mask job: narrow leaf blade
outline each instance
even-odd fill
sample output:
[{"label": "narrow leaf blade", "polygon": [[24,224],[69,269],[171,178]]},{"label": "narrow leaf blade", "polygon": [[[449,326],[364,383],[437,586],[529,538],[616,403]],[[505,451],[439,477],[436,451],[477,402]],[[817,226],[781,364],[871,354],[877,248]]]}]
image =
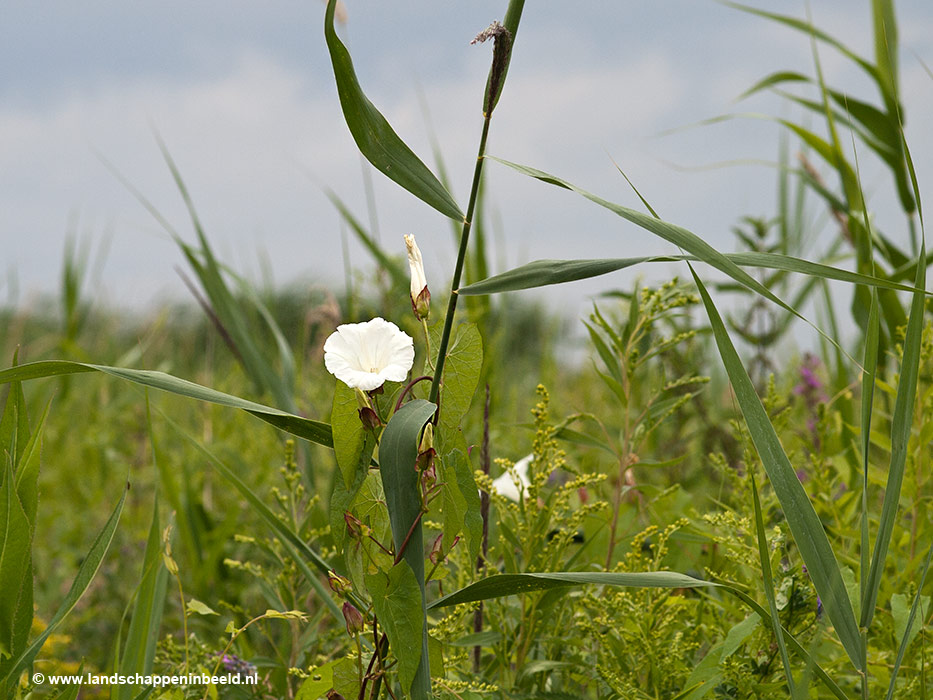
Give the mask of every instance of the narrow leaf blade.
[{"label": "narrow leaf blade", "polygon": [[8,687],[11,681],[15,682],[19,675],[34,659],[50,635],[56,630],[82,597],[94,578],[112,542],[124,505],[128,489],[124,489],[116,506],[84,558],[77,574],[65,598],[43,632],[16,658],[0,680],[0,689]]},{"label": "narrow leaf blade", "polygon": [[99,372],[141,385],[179,395],[246,411],[280,429],[307,440],[328,447],[333,447],[331,429],[328,424],[308,419],[271,407],[214,390],[204,386],[157,371],[130,369],[62,360],[48,360],[19,365],[0,371],[0,384],[15,381],[90,372]]},{"label": "narrow leaf blade", "polygon": [[839,638],[850,659],[857,669],[861,666],[861,640],[859,630],[837,561],[820,520],[782,447],[772,424],[737,353],[720,316],[705,286],[691,267],[694,278],[706,309],[720,354],[752,438],[782,508],[800,554]]},{"label": "narrow leaf blade", "polygon": [[[887,554],[893,532],[905,469],[916,398],[919,373],[925,297],[926,267],[918,264],[915,285],[918,291],[914,293],[908,321],[891,429],[891,457],[884,499],[868,577],[865,605],[862,606],[861,625],[867,629],[872,620],[883,573]],[[925,244],[921,249],[920,258],[926,257]]]},{"label": "narrow leaf blade", "polygon": [[334,25],[337,0],[330,0],[327,7],[324,26],[325,37],[335,75],[339,97],[345,120],[360,151],[374,167],[408,191],[446,216],[459,221],[465,219],[463,214],[449,193],[434,175],[400,138],[382,115],[364,94],[359,84],[349,52],[337,35]]}]

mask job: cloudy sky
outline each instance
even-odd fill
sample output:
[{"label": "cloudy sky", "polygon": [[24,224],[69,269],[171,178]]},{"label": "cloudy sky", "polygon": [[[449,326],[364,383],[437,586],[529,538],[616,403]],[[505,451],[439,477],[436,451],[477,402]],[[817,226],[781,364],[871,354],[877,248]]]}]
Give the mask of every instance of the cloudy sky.
[{"label": "cloudy sky", "polygon": [[[339,218],[320,190],[326,183],[366,220],[361,161],[342,119],[322,34],[323,4],[318,1],[168,0],[154,2],[8,0],[0,28],[0,169],[0,303],[30,304],[39,294],[56,292],[65,239],[71,232],[96,249],[110,241],[94,293],[105,302],[139,308],[186,294],[174,269],[183,259],[168,235],[100,161],[105,157],[186,236],[192,230],[152,133],[158,131],[176,160],[220,257],[255,280],[265,258],[276,281],[343,286]],[[552,172],[617,202],[638,206],[612,161],[621,166],[664,218],[686,226],[725,251],[736,248],[729,228],[744,215],[775,215],[775,170],[754,162],[712,169],[699,167],[726,161],[775,161],[778,127],[764,120],[747,119],[664,133],[729,111],[795,115],[777,97],[765,95],[735,104],[735,97],[758,79],[779,68],[813,72],[809,43],[803,35],[707,0],[658,0],[651,2],[527,3],[504,96],[493,120],[489,153]],[[506,1],[347,0],[348,23],[342,29],[364,88],[402,137],[431,164],[426,111],[443,150],[457,200],[465,203],[482,118],[480,108],[491,49],[468,44],[474,34],[504,14]],[[669,251],[665,244],[574,195],[537,183],[490,162],[487,172],[498,270],[537,258],[624,256]],[[933,180],[933,109],[933,81],[919,61],[933,66],[933,4],[926,0],[898,2],[902,47],[902,83],[908,134],[922,185]],[[381,241],[401,255],[403,233],[415,233],[426,256],[432,288],[444,288],[455,254],[448,222],[377,173],[373,175]],[[868,0],[811,0],[814,21],[861,53],[872,52]],[[906,241],[889,184],[878,166],[860,152],[863,178],[892,237]],[[828,81],[865,99],[878,100],[871,86],[837,54],[824,47],[820,50]],[[568,288],[561,297],[573,313],[598,291],[626,283],[622,275]],[[369,264],[366,253],[355,244],[349,249],[353,265]],[[803,1],[770,4],[803,17]]]}]

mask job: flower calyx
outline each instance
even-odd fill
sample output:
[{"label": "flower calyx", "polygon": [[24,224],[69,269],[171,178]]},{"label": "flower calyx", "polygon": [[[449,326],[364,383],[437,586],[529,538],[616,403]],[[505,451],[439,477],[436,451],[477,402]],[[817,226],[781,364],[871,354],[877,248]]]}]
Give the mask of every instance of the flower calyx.
[{"label": "flower calyx", "polygon": [[359,417],[365,429],[370,431],[375,432],[382,426],[382,422],[378,414],[373,405],[370,395],[358,388],[355,391],[357,400]]}]

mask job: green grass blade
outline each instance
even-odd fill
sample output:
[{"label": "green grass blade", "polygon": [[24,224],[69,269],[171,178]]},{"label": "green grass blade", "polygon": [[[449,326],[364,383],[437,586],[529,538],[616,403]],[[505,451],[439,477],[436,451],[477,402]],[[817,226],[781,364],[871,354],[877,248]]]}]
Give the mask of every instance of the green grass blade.
[{"label": "green grass blade", "polygon": [[[922,232],[924,231],[922,207],[919,186],[912,157],[903,132],[903,128],[901,128],[901,143],[903,150],[914,198]],[[924,260],[926,256],[920,256],[920,260]]]},{"label": "green grass blade", "polygon": [[0,371],[0,384],[9,382],[80,373],[99,372],[144,386],[183,396],[243,410],[284,431],[326,447],[334,447],[329,424],[312,420],[254,402],[214,390],[207,387],[157,371],[129,369],[69,361],[49,360],[19,365]]},{"label": "green grass blade", "polygon": [[586,584],[644,588],[674,588],[721,587],[718,583],[697,579],[688,575],[670,571],[652,572],[564,572],[500,574],[485,578],[432,602],[428,609],[434,609],[525,593]]},{"label": "green grass blade", "polygon": [[877,79],[882,87],[883,94],[893,97],[897,95],[898,83],[898,33],[893,0],[872,0],[873,25],[874,35],[876,66],[878,74]]},{"label": "green grass blade", "polygon": [[[603,275],[643,263],[669,262],[685,260],[696,261],[701,259],[694,256],[653,256],[647,257],[614,259],[548,260],[537,260],[461,288],[456,292],[462,296],[481,295],[521,290],[581,280]],[[724,258],[741,267],[770,269],[801,274],[817,278],[835,280],[912,293],[918,290],[914,287],[894,282],[883,277],[859,273],[786,255],[762,252],[723,254]]]},{"label": "green grass blade", "polygon": [[790,697],[796,697],[796,692],[789,659],[782,631],[782,627],[775,597],[768,544],[764,526],[758,489],[753,472],[749,471],[754,504],[756,531],[760,563],[765,594],[769,605],[770,618],[787,680]]},{"label": "green grass blade", "polygon": [[24,508],[27,517],[34,528],[38,504],[38,478],[40,467],[40,460],[42,445],[42,433],[50,412],[52,400],[47,403],[27,444],[17,467],[15,474],[16,489]]},{"label": "green grass blade", "polygon": [[48,638],[60,625],[77,604],[94,578],[112,542],[126,498],[128,487],[123,489],[120,499],[104,526],[95,539],[90,549],[85,556],[77,574],[65,598],[43,632],[12,662],[0,680],[0,692],[18,682],[19,675],[30,665]]},{"label": "green grass blade", "polygon": [[[117,670],[122,674],[130,676],[138,673],[145,676],[151,674],[163,611],[168,577],[168,571],[163,564],[162,549],[162,535],[158,511],[158,499],[155,499],[151,524],[143,560],[143,572],[138,588],[126,640]],[[113,688],[112,696],[121,700],[131,700],[139,690],[139,686],[125,684]]]},{"label": "green grass blade", "polygon": [[[917,290],[913,296],[907,327],[891,429],[891,457],[878,533],[875,540],[867,586],[866,598],[861,613],[861,626],[867,629],[871,624],[895,522],[907,457],[917,391],[925,299],[925,295]],[[926,267],[918,264],[915,286],[918,290],[926,289]],[[921,259],[926,256],[925,243],[921,248]]]},{"label": "green grass blade", "polygon": [[[814,658],[787,629],[782,627],[784,639],[792,651],[805,662],[807,668],[813,672],[833,695],[840,700],[850,700],[849,696],[845,694],[839,686],[817,662]],[[736,588],[728,587],[727,591],[741,600],[764,619],[768,616],[768,611],[742,591]]]},{"label": "green grass blade", "polygon": [[374,167],[411,193],[446,216],[459,221],[464,220],[464,215],[448,192],[434,175],[400,138],[382,115],[364,94],[359,84],[349,52],[337,35],[334,24],[337,0],[329,0],[325,16],[324,30],[334,72],[340,101],[346,123],[360,151]]},{"label": "green grass blade", "polygon": [[867,573],[870,568],[870,543],[868,527],[868,479],[869,465],[871,421],[880,337],[880,318],[877,292],[872,292],[868,324],[865,336],[865,350],[863,366],[860,415],[862,464],[862,486],[860,528],[860,592],[861,602],[860,609],[864,610],[867,603],[866,597],[868,577]]},{"label": "green grass blade", "polygon": [[437,406],[425,400],[417,399],[406,404],[391,417],[383,433],[379,449],[380,469],[390,520],[395,551],[399,553],[404,545],[403,561],[409,565],[419,585],[421,596],[420,604],[425,621],[423,626],[422,653],[411,689],[411,696],[417,699],[430,697],[431,691],[425,599],[424,545],[421,521],[420,475],[415,468],[419,446],[419,439],[422,429],[435,413]]},{"label": "green grass blade", "polygon": [[885,700],[892,700],[895,689],[896,680],[908,645],[911,637],[911,632],[921,599],[921,595],[926,578],[933,556],[933,545],[931,545],[926,556],[915,596],[913,600],[904,633],[899,645],[897,656],[894,664],[891,670],[891,676],[888,689]]},{"label": "green grass blade", "polygon": [[221,273],[221,266],[214,257],[205,237],[202,236],[202,246],[200,252],[177,238],[176,243],[182,250],[207,295],[206,301],[192,285],[191,289],[236,359],[252,382],[259,393],[269,392],[281,405],[291,408],[293,403],[291,394],[282,378],[275,373],[272,366],[256,341],[256,334],[245,311],[243,299],[238,299],[230,290]]},{"label": "green grass blade", "polygon": [[185,205],[199,241],[200,251],[183,242],[178,235],[174,236],[176,243],[182,250],[199,279],[210,301],[210,307],[206,309],[242,366],[260,392],[270,392],[280,404],[294,411],[291,394],[282,377],[276,374],[256,340],[256,332],[251,328],[242,300],[236,298],[227,285],[222,274],[221,266],[213,252],[184,180],[167,147],[159,135],[155,134],[158,145]]},{"label": "green grass blade", "polygon": [[691,270],[706,309],[720,354],[757,451],[782,508],[797,547],[826,611],[847,654],[857,670],[861,665],[861,642],[859,630],[837,561],[821,522],[780,443],[779,439],[730,338],[721,318],[705,286],[690,266]]},{"label": "green grass blade", "polygon": [[[14,470],[19,464],[27,444],[30,439],[30,432],[24,392],[20,382],[12,382],[7,393],[6,402],[0,420],[0,454],[7,452],[10,456]],[[12,362],[13,366],[18,366],[18,349],[14,354]]]},{"label": "green grass blade", "polygon": [[[19,652],[17,640],[21,621],[22,602],[28,602],[31,622],[32,604],[31,548],[32,544],[31,526],[16,490],[12,459],[10,453],[2,453],[3,469],[0,484],[0,589],[3,593],[0,597],[0,663]],[[24,594],[28,597],[28,601],[23,600]]]},{"label": "green grass blade", "polygon": [[738,99],[744,99],[760,91],[779,85],[787,83],[807,83],[812,82],[810,78],[803,74],[791,71],[777,71],[761,79],[741,94]]},{"label": "green grass blade", "polygon": [[845,56],[858,65],[875,81],[879,83],[879,73],[875,66],[861,57],[832,36],[814,26],[809,22],[790,16],[773,13],[737,3],[723,0],[724,5],[768,19],[807,34],[816,39],[832,46]]},{"label": "green grass blade", "polygon": [[[651,260],[646,257],[621,259],[543,260],[538,260],[460,288],[457,293],[463,296],[483,295],[534,288],[586,279],[606,274]],[[674,258],[664,258],[669,261]]]}]

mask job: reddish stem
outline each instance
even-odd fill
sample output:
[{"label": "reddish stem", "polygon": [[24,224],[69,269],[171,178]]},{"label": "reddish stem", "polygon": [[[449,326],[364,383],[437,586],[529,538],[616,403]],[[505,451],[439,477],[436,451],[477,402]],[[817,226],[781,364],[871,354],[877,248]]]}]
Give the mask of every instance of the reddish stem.
[{"label": "reddish stem", "polygon": [[434,378],[428,374],[417,378],[408,383],[401,393],[395,407],[395,411],[398,411],[401,407],[403,400],[410,390],[418,383],[424,380],[431,380]]},{"label": "reddish stem", "polygon": [[416,527],[419,523],[425,511],[421,511],[415,519],[412,524],[404,540],[401,544],[394,560],[394,565],[397,565],[403,557],[405,550]]}]

